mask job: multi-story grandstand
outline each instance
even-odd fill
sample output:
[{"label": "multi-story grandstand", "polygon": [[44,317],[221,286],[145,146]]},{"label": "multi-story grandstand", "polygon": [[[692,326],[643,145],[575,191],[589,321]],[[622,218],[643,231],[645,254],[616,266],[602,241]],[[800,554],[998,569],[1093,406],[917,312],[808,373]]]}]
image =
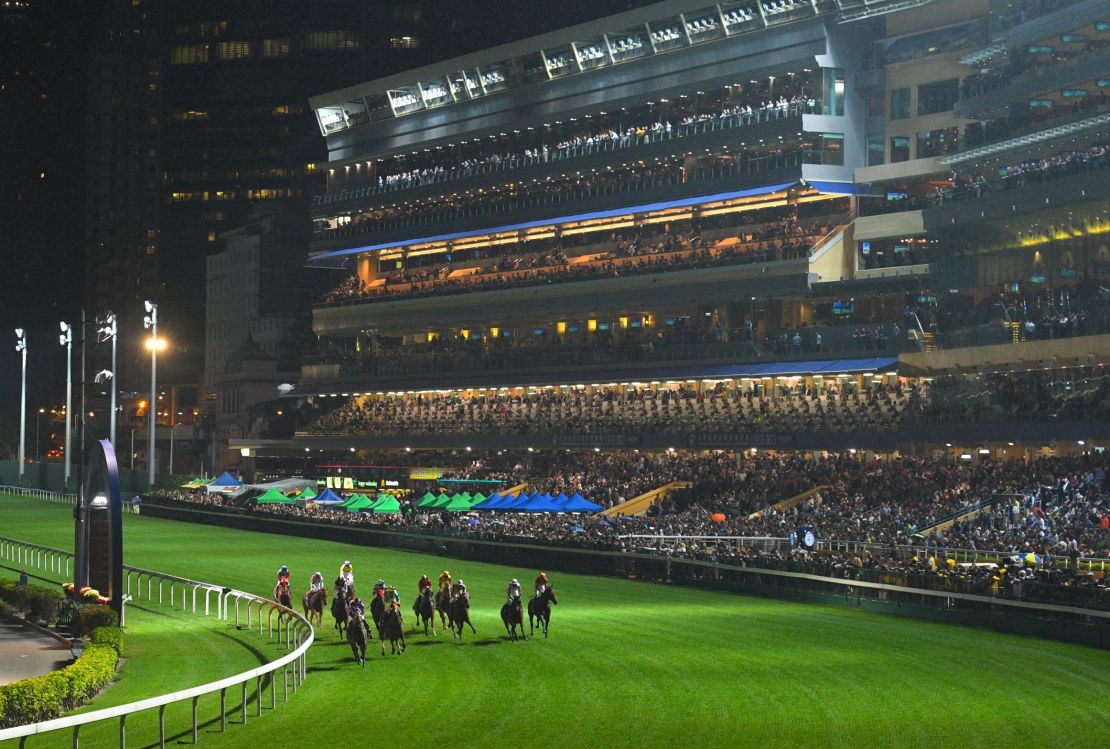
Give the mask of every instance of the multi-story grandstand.
[{"label": "multi-story grandstand", "polygon": [[333,288],[313,309],[317,345],[286,405],[262,414],[228,454],[249,471],[304,458],[306,471],[338,454],[383,449],[845,449],[981,455],[1069,453],[1106,434],[1110,229],[1107,86],[1110,23],[1100,2],[903,1],[705,2],[669,0],[311,99],[329,149],[328,191],[314,200],[310,272],[334,274]]}]

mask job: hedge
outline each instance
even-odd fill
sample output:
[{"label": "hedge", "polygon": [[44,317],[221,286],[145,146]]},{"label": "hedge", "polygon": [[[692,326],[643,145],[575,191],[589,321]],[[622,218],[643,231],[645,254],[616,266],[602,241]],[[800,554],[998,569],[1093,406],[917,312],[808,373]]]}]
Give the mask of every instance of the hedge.
[{"label": "hedge", "polygon": [[56,620],[59,606],[64,598],[63,593],[55,589],[37,585],[19,585],[9,580],[0,580],[0,602],[5,603],[22,612],[29,612],[33,619],[51,622]]},{"label": "hedge", "polygon": [[114,677],[119,656],[120,632],[117,628],[100,628],[94,633],[93,640],[74,663],[61,670],[0,687],[0,728],[9,727],[56,718],[80,705],[110,683]]}]

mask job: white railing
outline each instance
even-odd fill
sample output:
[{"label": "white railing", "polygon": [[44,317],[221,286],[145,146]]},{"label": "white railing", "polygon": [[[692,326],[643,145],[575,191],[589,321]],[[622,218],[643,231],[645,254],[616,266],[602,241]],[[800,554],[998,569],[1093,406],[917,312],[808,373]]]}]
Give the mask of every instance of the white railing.
[{"label": "white railing", "polygon": [[[306,654],[314,639],[313,627],[302,615],[275,602],[246,592],[154,571],[125,565],[125,600],[149,601],[198,614],[198,595],[203,592],[203,616],[211,615],[211,603],[215,601],[215,615],[219,620],[230,621],[229,613],[234,609],[234,626],[252,631],[256,620],[259,635],[271,640],[275,637],[275,614],[277,643],[290,649],[289,653],[265,665],[210,683],[106,709],[0,730],[0,742],[18,738],[22,747],[27,737],[62,730],[72,730],[72,746],[78,749],[81,726],[118,718],[120,749],[126,748],[126,720],[129,715],[158,708],[159,728],[158,746],[165,747],[165,706],[191,699],[192,743],[198,740],[198,701],[200,697],[218,692],[220,696],[220,731],[227,730],[227,689],[241,685],[241,721],[247,722],[249,687],[255,688],[256,717],[261,717],[264,686],[269,686],[271,710],[277,707],[277,671],[281,671],[283,701],[288,701],[290,686],[295,694],[307,677]],[[23,569],[32,569],[67,577],[72,567],[73,552],[0,536],[0,559],[16,563]]]},{"label": "white railing", "polygon": [[76,504],[76,494],[47,491],[40,489],[23,487],[0,485],[0,493],[4,493],[22,496],[32,497],[49,501],[71,504]]}]

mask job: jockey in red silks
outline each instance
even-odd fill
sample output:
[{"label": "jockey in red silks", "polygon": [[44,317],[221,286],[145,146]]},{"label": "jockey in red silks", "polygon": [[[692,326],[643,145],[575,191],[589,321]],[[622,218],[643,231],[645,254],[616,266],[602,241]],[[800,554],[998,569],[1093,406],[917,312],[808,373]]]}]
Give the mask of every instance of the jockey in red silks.
[{"label": "jockey in red silks", "polygon": [[418,583],[418,595],[422,595],[424,590],[432,588],[432,582],[429,577],[425,574],[423,575]]},{"label": "jockey in red silks", "polygon": [[535,593],[537,597],[543,594],[549,583],[546,573],[541,571],[536,578],[534,583]]},{"label": "jockey in red silks", "polygon": [[379,579],[374,586],[372,591],[374,596],[378,597],[384,601],[385,598],[386,586],[384,579]]},{"label": "jockey in red silks", "polygon": [[290,576],[289,568],[285,565],[281,565],[277,573],[277,585],[289,584]]}]

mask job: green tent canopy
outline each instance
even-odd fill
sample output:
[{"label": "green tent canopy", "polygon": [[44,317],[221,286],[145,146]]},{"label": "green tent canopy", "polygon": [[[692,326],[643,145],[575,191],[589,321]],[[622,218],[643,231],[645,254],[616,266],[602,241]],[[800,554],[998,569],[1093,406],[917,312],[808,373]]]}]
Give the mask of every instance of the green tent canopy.
[{"label": "green tent canopy", "polygon": [[349,512],[356,513],[371,507],[374,501],[365,495],[356,495],[357,499],[344,507]]},{"label": "green tent canopy", "polygon": [[470,506],[473,507],[479,503],[485,501],[486,497],[479,492],[477,492],[471,497]]},{"label": "green tent canopy", "polygon": [[428,491],[416,504],[417,507],[429,507],[435,504],[440,497]]},{"label": "green tent canopy", "polygon": [[356,503],[361,498],[365,496],[357,493],[352,495],[338,505],[338,509],[345,509]]},{"label": "green tent canopy", "polygon": [[372,511],[376,514],[388,514],[400,512],[400,504],[398,500],[391,495],[386,494],[380,497],[377,503],[373,506]]},{"label": "green tent canopy", "polygon": [[296,495],[294,499],[299,500],[304,500],[313,499],[316,497],[316,493],[310,487],[306,487],[302,492]]},{"label": "green tent canopy", "polygon": [[272,488],[256,499],[258,504],[269,504],[273,503],[288,504],[295,503],[295,499],[286,496],[275,488]]},{"label": "green tent canopy", "polygon": [[468,497],[461,494],[456,494],[445,503],[436,507],[450,512],[459,512],[468,511],[471,506],[471,501]]}]

